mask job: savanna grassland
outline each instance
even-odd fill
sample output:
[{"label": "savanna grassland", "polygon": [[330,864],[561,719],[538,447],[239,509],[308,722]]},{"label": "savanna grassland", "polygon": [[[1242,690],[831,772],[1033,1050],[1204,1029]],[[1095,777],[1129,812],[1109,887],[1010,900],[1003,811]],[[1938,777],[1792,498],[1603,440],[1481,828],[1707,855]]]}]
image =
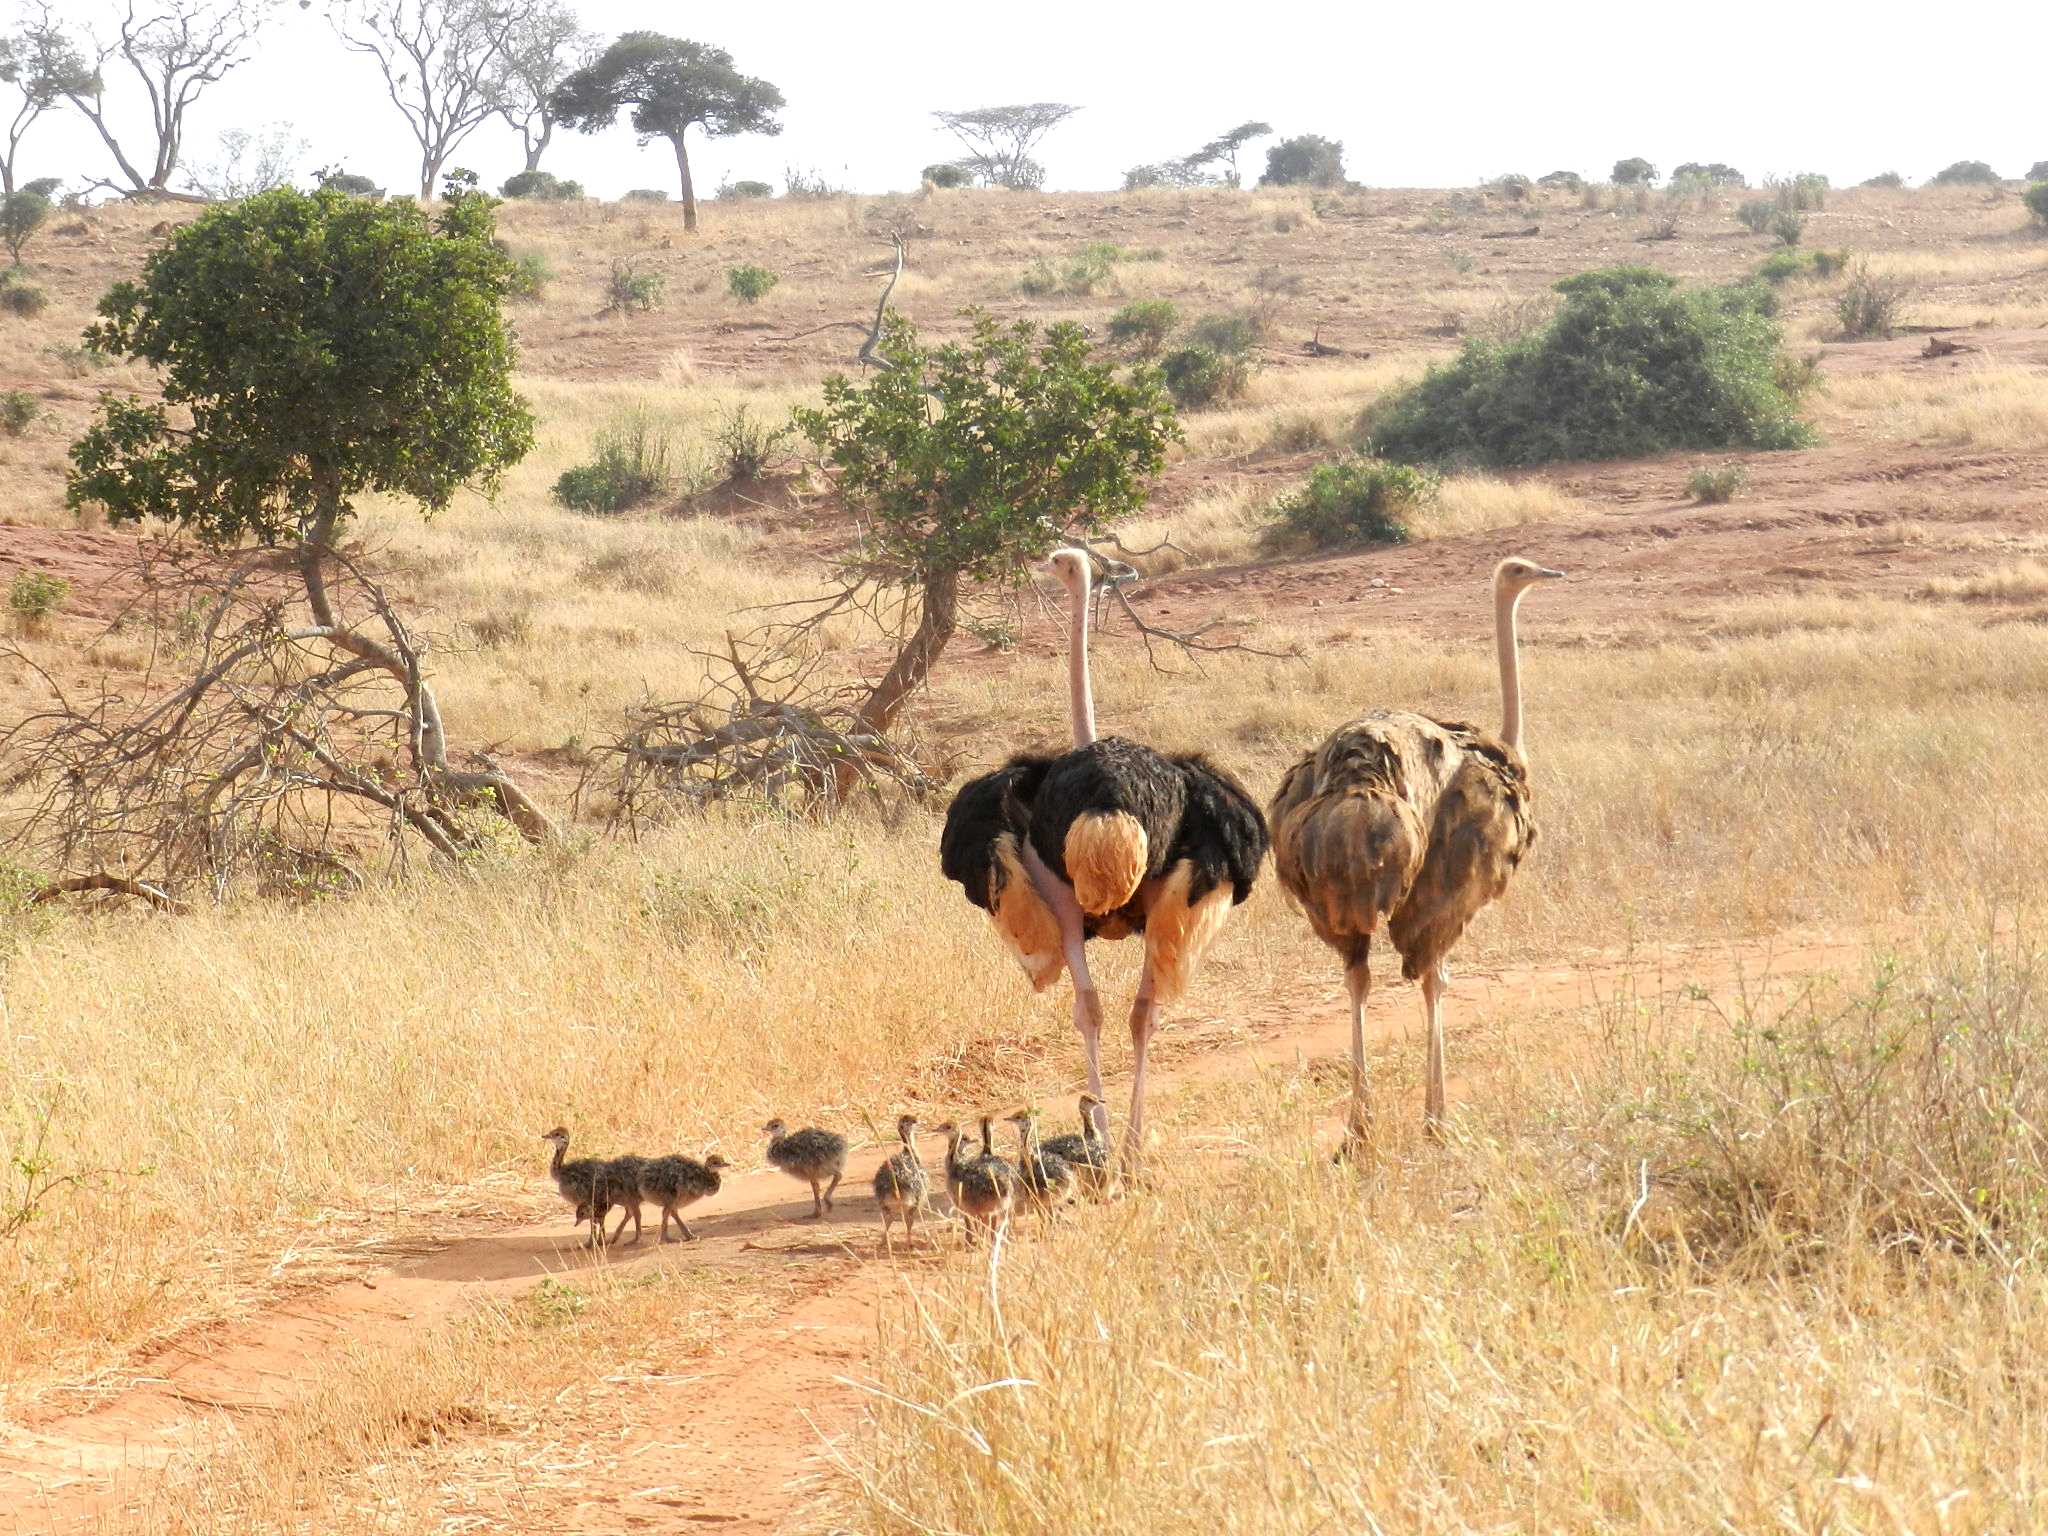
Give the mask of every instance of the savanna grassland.
[{"label": "savanna grassland", "polygon": [[[1778,287],[1789,350],[1817,359],[1813,447],[1452,475],[1401,546],[1305,551],[1267,538],[1275,502],[1352,444],[1376,403],[1475,336],[1513,337],[1542,317],[1551,281],[1622,261],[1727,283],[1772,254],[1722,197],[1594,190],[1509,204],[1486,192],[941,194],[706,206],[697,238],[666,207],[507,205],[501,234],[548,278],[514,313],[539,442],[500,491],[434,519],[374,506],[357,533],[426,628],[450,735],[516,768],[568,834],[310,903],[238,898],[185,915],[10,906],[0,940],[0,1531],[699,1529],[925,1531],[2030,1531],[2048,1517],[2048,1199],[2039,873],[2047,857],[2048,247],[2009,192],[1846,190],[1809,216],[1804,248],[1845,251],[1900,293],[1893,336],[1839,340],[1843,272]],[[1064,1127],[1080,1062],[1063,987],[1036,998],[934,857],[942,803],[820,822],[730,811],[620,839],[572,791],[631,704],[690,695],[741,611],[817,593],[854,523],[796,441],[760,482],[723,483],[734,416],[775,424],[849,361],[890,267],[891,229],[909,252],[892,301],[931,335],[960,335],[962,307],[1106,327],[1134,299],[1260,323],[1244,396],[1191,413],[1145,514],[1125,529],[1146,617],[1286,654],[1150,658],[1121,618],[1098,636],[1095,689],[1106,729],[1216,756],[1264,798],[1293,759],[1347,715],[1384,703],[1491,721],[1498,709],[1485,578],[1507,552],[1567,570],[1522,610],[1537,850],[1457,951],[1448,1144],[1422,1141],[1414,990],[1386,971],[1371,1012],[1386,1136],[1369,1171],[1329,1164],[1345,1025],[1339,971],[1267,878],[1167,1025],[1147,1189],[1010,1241],[998,1268],[945,1237],[936,1254],[884,1266],[864,1200],[799,1242],[790,1185],[736,1178],[694,1248],[580,1259],[535,1138],[560,1121],[586,1150],[720,1147],[751,1171],[766,1116],[829,1121],[875,1141],[903,1107],[927,1119],[1038,1098]],[[0,321],[0,389],[32,394],[39,418],[0,442],[0,584],[35,569],[70,582],[54,615],[13,619],[18,653],[67,687],[138,685],[150,639],[123,623],[138,540],[64,508],[63,457],[101,389],[148,391],[147,374],[75,350],[97,295],[140,263],[160,213],[118,207],[65,216],[26,253],[49,307]],[[1060,619],[1039,591],[980,594],[909,725],[922,759],[951,777],[1065,732]],[[623,517],[571,513],[548,489],[627,419],[665,441],[673,489]],[[883,637],[851,618],[824,635],[828,665],[853,677],[887,662]],[[653,311],[603,313],[615,261],[665,280]],[[2,660],[0,710],[17,717],[46,684]],[[1133,946],[1102,945],[1111,1007],[1135,982]],[[780,275],[755,305],[727,291],[737,264]],[[1738,468],[1732,501],[1695,500],[1695,472]],[[243,1393],[194,1387],[210,1356]]]}]

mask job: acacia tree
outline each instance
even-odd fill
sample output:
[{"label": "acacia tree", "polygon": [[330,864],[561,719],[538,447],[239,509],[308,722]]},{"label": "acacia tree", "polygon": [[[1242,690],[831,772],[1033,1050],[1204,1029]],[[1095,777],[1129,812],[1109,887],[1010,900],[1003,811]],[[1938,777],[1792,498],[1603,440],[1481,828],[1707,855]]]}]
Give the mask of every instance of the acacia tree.
[{"label": "acacia tree", "polygon": [[597,51],[595,37],[584,31],[574,10],[556,0],[546,0],[532,8],[510,31],[494,91],[495,110],[521,137],[526,172],[536,171],[551,142],[556,123],[554,92],[569,75],[593,62]]},{"label": "acacia tree", "polygon": [[0,98],[12,102],[0,148],[0,196],[15,193],[21,143],[32,123],[72,94],[89,91],[94,71],[64,35],[46,27],[24,25],[18,32],[0,36]]},{"label": "acacia tree", "polygon": [[398,496],[433,514],[465,487],[488,490],[532,445],[532,416],[511,388],[513,346],[501,313],[511,262],[495,247],[491,199],[461,195],[432,218],[421,207],[283,188],[210,210],[149,257],[139,281],[118,283],[102,300],[87,346],[154,365],[164,385],[160,402],[109,396],[71,454],[68,501],[103,506],[114,522],[164,521],[223,551],[257,542],[191,611],[205,613],[197,674],[142,710],[58,711],[28,753],[53,793],[51,813],[77,847],[116,847],[132,873],[137,843],[169,874],[214,873],[224,849],[247,848],[252,823],[274,827],[279,805],[327,804],[321,840],[333,836],[333,805],[355,805],[449,854],[467,845],[466,810],[487,807],[536,840],[550,832],[547,818],[501,770],[455,770],[421,645],[341,538],[362,495]]},{"label": "acacia tree", "polygon": [[961,162],[987,185],[1019,190],[1036,190],[1044,184],[1045,168],[1030,153],[1048,134],[1081,109],[1077,105],[1043,102],[956,111],[936,111],[933,116],[969,150]]},{"label": "acacia tree", "polygon": [[794,419],[838,473],[838,488],[865,517],[868,530],[858,556],[845,568],[846,589],[824,612],[843,610],[863,591],[897,595],[917,616],[889,669],[871,686],[857,712],[859,723],[877,734],[890,728],[906,698],[923,683],[957,628],[963,582],[1012,583],[1059,543],[1100,533],[1144,504],[1146,480],[1162,466],[1166,446],[1179,437],[1173,406],[1156,371],[1141,367],[1121,377],[1112,365],[1095,362],[1083,328],[1067,321],[1039,331],[1026,321],[1005,327],[981,311],[972,311],[969,340],[928,348],[908,320],[891,311],[881,323],[880,373],[859,384],[840,374],[826,378],[822,407],[797,410]]},{"label": "acacia tree", "polygon": [[433,197],[447,161],[462,141],[500,109],[508,54],[513,38],[537,7],[533,0],[341,0],[329,11],[330,21],[345,46],[376,61],[392,101],[406,119],[421,152],[419,198]]},{"label": "acacia tree", "polygon": [[1236,126],[1190,155],[1187,160],[1194,165],[1208,165],[1220,162],[1228,165],[1224,177],[1228,185],[1235,187],[1241,184],[1238,156],[1243,147],[1254,139],[1270,135],[1273,131],[1271,125],[1262,121],[1251,120]]},{"label": "acacia tree", "polygon": [[728,51],[651,32],[631,32],[618,37],[595,61],[569,75],[553,94],[555,119],[573,130],[594,134],[612,125],[621,111],[632,107],[632,125],[643,145],[658,137],[670,140],[677,160],[686,231],[697,230],[697,204],[685,136],[694,125],[709,139],[748,133],[779,135],[782,126],[773,115],[786,104],[780,91],[768,81],[739,74]]},{"label": "acacia tree", "polygon": [[[85,68],[67,75],[61,93],[92,125],[116,164],[121,180],[95,178],[88,184],[131,197],[187,197],[170,189],[183,150],[187,113],[207,89],[250,59],[256,37],[282,4],[282,0],[124,0],[110,37],[102,38],[88,29],[86,45],[75,44],[47,0],[29,30],[53,49],[68,50]],[[122,65],[138,79],[149,104],[154,150],[146,169],[126,151],[115,132],[106,98],[108,72]]]}]

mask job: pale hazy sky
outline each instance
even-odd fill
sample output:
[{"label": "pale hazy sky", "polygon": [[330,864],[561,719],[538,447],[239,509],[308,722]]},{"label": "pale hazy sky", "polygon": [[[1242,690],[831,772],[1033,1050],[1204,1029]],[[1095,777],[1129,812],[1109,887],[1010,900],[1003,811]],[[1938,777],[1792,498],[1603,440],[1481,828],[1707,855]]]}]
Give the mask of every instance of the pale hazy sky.
[{"label": "pale hazy sky", "polygon": [[[1523,3],[1139,5],[1107,0],[1018,0],[1013,6],[900,0],[823,4],[800,0],[689,6],[646,0],[584,0],[579,9],[593,32],[656,29],[729,48],[741,70],[775,81],[789,101],[781,137],[691,142],[700,194],[728,176],[781,183],[786,165],[814,169],[861,192],[914,187],[919,167],[955,152],[930,110],[1053,99],[1084,107],[1042,150],[1052,189],[1115,188],[1125,166],[1181,154],[1247,117],[1343,140],[1349,174],[1370,186],[1457,186],[1503,173],[1570,169],[1601,177],[1619,156],[1644,155],[1665,171],[1682,160],[1728,161],[1758,181],[1766,174],[1818,170],[1843,185],[1892,168],[1917,182],[1957,158],[1984,158],[2009,177],[2048,155],[2040,69],[2048,51],[2048,7],[2040,3],[1915,5],[1740,0],[1697,6],[1603,0],[1548,6]],[[187,165],[211,160],[219,130],[289,121],[309,143],[302,170],[337,160],[399,191],[416,184],[417,153],[371,62],[342,50],[315,4],[287,8],[263,39],[257,59],[205,96],[188,121]],[[560,135],[544,166],[606,196],[640,185],[676,190],[667,144],[640,149],[624,127],[600,136]],[[104,168],[104,152],[74,113],[39,123],[23,157],[28,177]],[[494,186],[522,163],[512,131],[491,123],[454,156]],[[73,0],[65,9],[89,15],[102,0]],[[1262,144],[1245,157],[1254,174],[1263,164]]]}]

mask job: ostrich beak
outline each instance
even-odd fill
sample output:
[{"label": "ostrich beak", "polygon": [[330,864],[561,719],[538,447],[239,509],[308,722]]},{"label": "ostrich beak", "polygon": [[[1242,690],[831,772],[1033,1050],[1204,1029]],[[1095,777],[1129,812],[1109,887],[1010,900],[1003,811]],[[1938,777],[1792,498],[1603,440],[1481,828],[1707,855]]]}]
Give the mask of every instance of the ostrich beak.
[{"label": "ostrich beak", "polygon": [[1560,570],[1544,567],[1537,567],[1535,574],[1540,579],[1565,579],[1566,573]]}]

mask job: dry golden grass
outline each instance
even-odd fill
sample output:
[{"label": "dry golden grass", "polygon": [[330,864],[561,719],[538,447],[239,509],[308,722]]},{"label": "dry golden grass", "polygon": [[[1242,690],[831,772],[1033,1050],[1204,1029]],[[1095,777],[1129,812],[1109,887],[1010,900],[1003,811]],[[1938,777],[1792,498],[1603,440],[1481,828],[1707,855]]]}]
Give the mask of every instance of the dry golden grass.
[{"label": "dry golden grass", "polygon": [[2027,449],[2048,438],[2048,371],[1994,365],[1910,374],[1871,372],[1832,378],[1821,408],[1827,418],[1851,420],[1879,437],[1932,446],[1989,449]]},{"label": "dry golden grass", "polygon": [[1932,595],[1970,600],[2019,601],[2048,597],[2048,565],[2037,559],[2022,560],[1986,569],[1966,577],[1939,579],[1930,583],[1928,589]]}]

